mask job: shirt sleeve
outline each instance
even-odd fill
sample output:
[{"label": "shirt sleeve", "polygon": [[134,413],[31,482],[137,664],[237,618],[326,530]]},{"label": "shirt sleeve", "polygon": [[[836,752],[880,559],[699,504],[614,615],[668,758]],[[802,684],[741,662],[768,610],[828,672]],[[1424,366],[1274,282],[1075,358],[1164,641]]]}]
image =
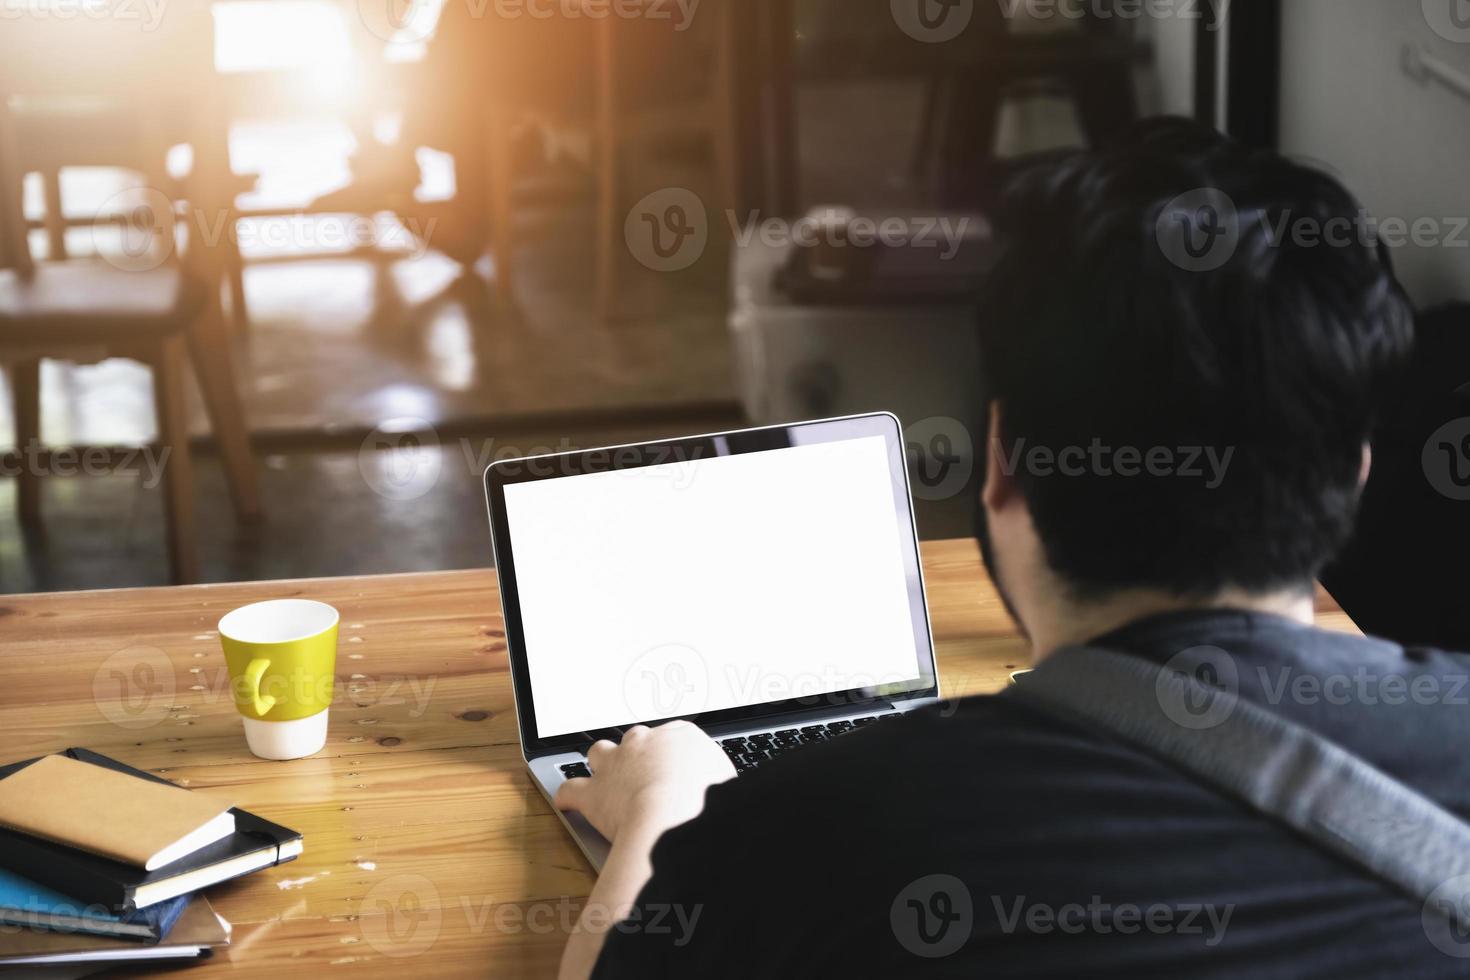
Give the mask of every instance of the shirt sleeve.
[{"label": "shirt sleeve", "polygon": [[748,796],[750,779],[744,786],[733,781],[710,788],[703,813],[694,820],[668,831],[659,839],[652,854],[653,875],[641,891],[629,916],[610,930],[593,974],[596,980],[626,977],[646,978],[709,975],[751,975],[758,965],[749,956],[748,942],[740,942],[737,909],[750,909],[750,877],[761,878],[762,868],[750,866],[749,832],[740,832],[741,797]]},{"label": "shirt sleeve", "polygon": [[[883,787],[903,786],[913,767],[910,743],[897,737],[902,729],[890,727],[881,733],[871,729],[797,751],[709,790],[701,816],[666,833],[653,848],[653,875],[638,897],[632,914],[609,932],[593,977],[651,977],[819,975],[846,958],[857,962],[851,973],[873,973],[873,951],[888,936],[889,905],[898,887],[877,879],[871,866],[876,850],[889,849],[894,875],[905,867],[902,842],[922,840],[922,835],[903,833],[902,820],[914,817],[904,797]],[[908,728],[902,720],[882,724]]]}]

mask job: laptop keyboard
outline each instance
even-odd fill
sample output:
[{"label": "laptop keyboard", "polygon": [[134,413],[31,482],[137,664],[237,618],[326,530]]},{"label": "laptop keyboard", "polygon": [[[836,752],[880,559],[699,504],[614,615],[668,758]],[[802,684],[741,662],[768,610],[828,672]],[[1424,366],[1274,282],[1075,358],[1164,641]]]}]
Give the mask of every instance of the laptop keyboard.
[{"label": "laptop keyboard", "polygon": [[[733,763],[738,774],[752,770],[786,752],[799,747],[825,741],[884,719],[901,717],[900,711],[879,716],[868,716],[859,718],[720,739],[718,743]],[[591,773],[585,760],[560,766],[561,771],[567,779],[589,777]]]},{"label": "laptop keyboard", "polygon": [[736,768],[737,773],[747,772],[776,757],[798,747],[828,740],[877,721],[879,716],[870,716],[848,720],[723,739],[719,743]]}]

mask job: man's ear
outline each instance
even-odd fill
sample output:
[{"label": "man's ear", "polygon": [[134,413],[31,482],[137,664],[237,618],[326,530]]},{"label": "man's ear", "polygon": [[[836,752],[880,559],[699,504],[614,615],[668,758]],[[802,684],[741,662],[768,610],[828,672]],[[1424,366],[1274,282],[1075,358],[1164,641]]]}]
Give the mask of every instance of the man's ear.
[{"label": "man's ear", "polygon": [[1372,467],[1372,449],[1371,444],[1365,443],[1363,447],[1358,486],[1360,491],[1364,488],[1370,476]]},{"label": "man's ear", "polygon": [[983,507],[991,511],[997,511],[1018,498],[1018,491],[1008,456],[1001,437],[1001,405],[997,402],[991,402],[989,408],[985,451],[988,455],[985,484],[981,493]]}]

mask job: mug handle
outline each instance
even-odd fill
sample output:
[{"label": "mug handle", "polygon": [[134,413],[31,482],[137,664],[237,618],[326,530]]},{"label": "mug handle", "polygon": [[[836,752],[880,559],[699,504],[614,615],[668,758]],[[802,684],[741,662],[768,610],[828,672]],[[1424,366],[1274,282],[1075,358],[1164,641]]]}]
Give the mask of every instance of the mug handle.
[{"label": "mug handle", "polygon": [[247,666],[243,675],[253,700],[255,710],[258,715],[263,716],[275,706],[276,700],[274,696],[260,694],[260,687],[262,676],[270,664],[270,659],[258,658],[252,660]]}]

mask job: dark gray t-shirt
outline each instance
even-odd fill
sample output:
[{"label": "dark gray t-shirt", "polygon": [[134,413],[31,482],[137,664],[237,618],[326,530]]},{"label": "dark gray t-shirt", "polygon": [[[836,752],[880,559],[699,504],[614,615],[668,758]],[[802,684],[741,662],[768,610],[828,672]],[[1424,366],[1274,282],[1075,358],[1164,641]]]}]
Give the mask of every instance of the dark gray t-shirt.
[{"label": "dark gray t-shirt", "polygon": [[[654,875],[639,897],[637,913],[609,934],[597,977],[1023,976],[1442,977],[1470,975],[1470,936],[1448,928],[1411,900],[1281,827],[1140,752],[1000,697],[978,697],[927,709],[795,752],[710,791],[703,816],[664,835],[653,852]],[[1094,643],[1163,663],[1190,647],[1217,646],[1237,668],[1239,694],[1323,734],[1453,810],[1470,818],[1470,658],[1322,631],[1274,617],[1236,612],[1201,612],[1152,617]]]}]

